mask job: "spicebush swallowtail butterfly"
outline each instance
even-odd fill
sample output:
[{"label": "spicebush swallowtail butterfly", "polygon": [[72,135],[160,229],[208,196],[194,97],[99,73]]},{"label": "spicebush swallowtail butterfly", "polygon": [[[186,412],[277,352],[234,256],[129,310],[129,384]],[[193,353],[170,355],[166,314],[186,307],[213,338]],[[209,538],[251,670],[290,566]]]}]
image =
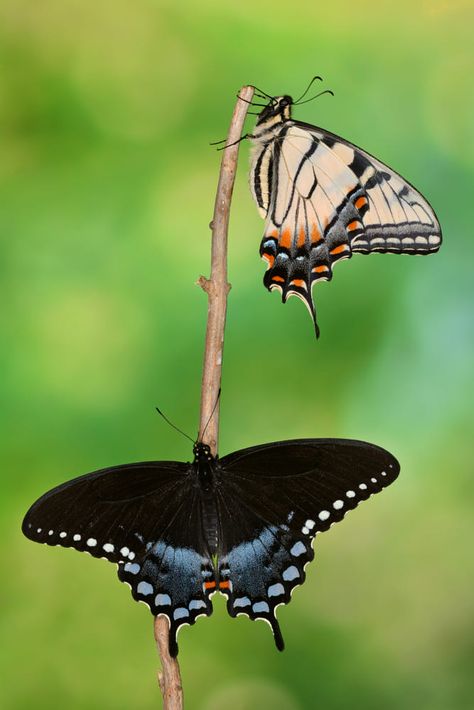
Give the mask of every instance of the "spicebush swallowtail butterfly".
[{"label": "spicebush swallowtail butterfly", "polygon": [[23,522],[23,532],[30,539],[41,543],[71,547],[117,564],[119,580],[129,583],[134,600],[146,602],[153,615],[166,615],[170,625],[169,645],[171,656],[178,653],[176,637],[181,625],[194,623],[199,616],[212,614],[211,596],[218,591],[227,596],[227,610],[232,617],[245,613],[252,619],[265,619],[272,628],[276,645],[282,651],[284,643],[276,617],[276,607],[289,602],[293,588],[305,581],[305,564],[313,559],[312,541],[317,533],[325,531],[359,503],[393,482],[399,473],[399,464],[392,455],[380,447],[359,441],[339,439],[299,439],[265,444],[237,451],[221,458],[213,457],[208,446],[199,442],[194,445],[194,462],[160,461],[126,464],[97,471],[67,482],[49,491],[33,504]]},{"label": "spicebush swallowtail butterfly", "polygon": [[409,254],[429,254],[437,251],[441,243],[441,229],[433,209],[417,190],[398,174],[362,149],[321,128],[291,118],[292,105],[296,104],[290,96],[264,97],[271,100],[259,114],[253,133],[246,135],[253,143],[250,178],[251,191],[261,216],[267,220],[259,252],[268,265],[263,284],[270,290],[278,289],[284,303],[292,294],[302,299],[312,316],[317,337],[319,333],[311,288],[318,281],[332,279],[334,264],[356,252],[367,254],[378,252]]}]

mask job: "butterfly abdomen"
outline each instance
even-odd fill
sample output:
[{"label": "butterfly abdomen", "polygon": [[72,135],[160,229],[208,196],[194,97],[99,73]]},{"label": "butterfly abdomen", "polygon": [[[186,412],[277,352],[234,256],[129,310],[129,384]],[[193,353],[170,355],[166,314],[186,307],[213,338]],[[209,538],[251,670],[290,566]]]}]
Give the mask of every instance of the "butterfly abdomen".
[{"label": "butterfly abdomen", "polygon": [[219,522],[218,517],[216,499],[214,493],[203,493],[201,497],[201,506],[203,534],[205,541],[206,539],[209,554],[211,557],[216,554],[218,547],[218,526]]}]

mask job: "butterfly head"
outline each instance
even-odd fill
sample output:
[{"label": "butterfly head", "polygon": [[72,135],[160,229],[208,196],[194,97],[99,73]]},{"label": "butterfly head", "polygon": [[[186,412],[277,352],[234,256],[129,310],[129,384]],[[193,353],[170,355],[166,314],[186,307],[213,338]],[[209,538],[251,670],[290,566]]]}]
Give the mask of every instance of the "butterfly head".
[{"label": "butterfly head", "polygon": [[260,113],[257,120],[257,126],[263,124],[268,124],[272,125],[285,122],[291,118],[291,107],[294,103],[292,98],[287,95],[277,97],[273,97],[269,103]]},{"label": "butterfly head", "polygon": [[196,442],[193,447],[193,451],[195,462],[204,461],[212,461],[214,457],[212,455],[210,447],[208,445],[201,442]]}]

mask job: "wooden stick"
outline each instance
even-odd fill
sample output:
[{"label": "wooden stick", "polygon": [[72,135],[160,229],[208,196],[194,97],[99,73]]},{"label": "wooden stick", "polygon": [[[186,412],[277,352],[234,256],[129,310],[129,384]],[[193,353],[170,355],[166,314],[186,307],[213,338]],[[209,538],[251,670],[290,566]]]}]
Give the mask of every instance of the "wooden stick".
[{"label": "wooden stick", "polygon": [[231,201],[237,165],[239,145],[245,119],[254,91],[253,87],[246,86],[240,90],[232,118],[226,143],[227,147],[223,154],[212,222],[211,275],[209,280],[201,276],[198,282],[208,295],[208,314],[201,393],[201,402],[199,440],[209,445],[213,456],[217,454],[219,424],[219,404],[218,400],[221,380],[227,298],[230,286],[227,281],[227,238]]},{"label": "wooden stick", "polygon": [[[226,143],[222,159],[212,222],[211,271],[210,280],[201,275],[197,283],[208,293],[208,316],[206,334],[202,382],[199,435],[198,440],[210,445],[213,456],[217,454],[219,423],[219,395],[221,379],[227,299],[230,286],[227,281],[227,238],[231,201],[237,165],[239,144],[245,119],[254,91],[253,87],[248,86],[242,88],[239,94],[232,118]],[[163,670],[158,675],[164,710],[183,710],[183,692],[179,664],[176,658],[171,658],[168,650],[169,630],[169,622],[165,616],[159,616],[155,618],[154,628],[155,638]]]}]

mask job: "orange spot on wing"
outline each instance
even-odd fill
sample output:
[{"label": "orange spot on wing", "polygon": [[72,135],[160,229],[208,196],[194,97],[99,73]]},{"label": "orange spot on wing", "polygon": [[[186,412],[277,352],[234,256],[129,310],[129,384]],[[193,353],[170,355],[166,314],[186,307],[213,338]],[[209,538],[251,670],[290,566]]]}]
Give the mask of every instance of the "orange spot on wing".
[{"label": "orange spot on wing", "polygon": [[351,222],[347,225],[347,231],[353,231],[359,228],[361,225],[359,221],[356,220]]},{"label": "orange spot on wing", "polygon": [[214,581],[210,581],[208,582],[204,582],[204,589],[208,590],[209,589],[214,589],[216,586],[216,582]]},{"label": "orange spot on wing", "polygon": [[289,249],[291,245],[291,233],[289,229],[287,228],[282,231],[279,241],[279,245],[282,247]]},{"label": "orange spot on wing", "polygon": [[274,229],[266,236],[268,236],[272,238],[278,239],[279,234],[278,231],[279,230]]},{"label": "orange spot on wing", "polygon": [[305,281],[302,279],[295,279],[290,282],[290,285],[294,285],[301,288],[305,286]]},{"label": "orange spot on wing", "polygon": [[312,244],[313,246],[317,244],[318,242],[322,241],[322,237],[320,232],[316,224],[313,224],[311,228],[311,238]]},{"label": "orange spot on wing", "polygon": [[367,198],[363,196],[360,196],[354,203],[356,208],[359,209],[367,204]]},{"label": "orange spot on wing", "polygon": [[271,254],[265,253],[265,251],[262,255],[262,259],[263,257],[268,263],[270,268],[272,267],[275,260],[275,257]]},{"label": "orange spot on wing", "polygon": [[306,237],[306,234],[305,229],[302,225],[299,229],[298,236],[297,246],[300,247],[304,246]]},{"label": "orange spot on wing", "polygon": [[317,273],[321,273],[329,271],[329,270],[328,266],[324,265],[320,265],[315,267],[312,269],[312,272]]},{"label": "orange spot on wing", "polygon": [[331,250],[330,253],[332,255],[337,255],[342,253],[346,251],[347,249],[347,245],[343,244],[341,245],[340,245]]},{"label": "orange spot on wing", "polygon": [[281,277],[276,275],[277,276],[273,276],[272,279],[274,281],[284,283],[285,279]]},{"label": "orange spot on wing", "polygon": [[231,585],[229,580],[227,580],[219,583],[219,588],[222,589],[230,589]]}]

